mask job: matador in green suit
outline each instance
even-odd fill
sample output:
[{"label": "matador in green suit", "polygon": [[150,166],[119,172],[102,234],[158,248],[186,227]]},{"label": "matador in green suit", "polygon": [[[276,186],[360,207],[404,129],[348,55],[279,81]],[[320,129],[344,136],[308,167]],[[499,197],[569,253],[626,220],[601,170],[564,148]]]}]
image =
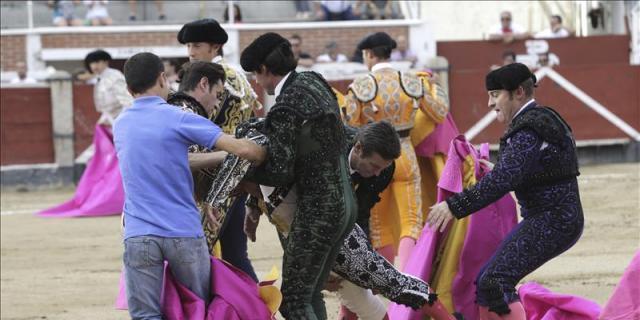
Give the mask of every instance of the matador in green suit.
[{"label": "matador in green suit", "polygon": [[266,160],[249,173],[249,179],[261,185],[276,187],[285,187],[293,184],[297,195],[295,212],[289,235],[284,244],[282,293],[283,301],[280,311],[286,319],[327,319],[326,310],[321,292],[345,237],[353,228],[357,214],[357,206],[351,185],[349,168],[346,157],[345,133],[336,98],[329,85],[319,74],[312,72],[295,72],[297,63],[288,40],[275,33],[266,33],[257,38],[241,54],[241,64],[244,70],[253,73],[258,83],[270,94],[275,94],[276,102],[267,115],[265,121],[265,133],[269,141],[266,147]]}]

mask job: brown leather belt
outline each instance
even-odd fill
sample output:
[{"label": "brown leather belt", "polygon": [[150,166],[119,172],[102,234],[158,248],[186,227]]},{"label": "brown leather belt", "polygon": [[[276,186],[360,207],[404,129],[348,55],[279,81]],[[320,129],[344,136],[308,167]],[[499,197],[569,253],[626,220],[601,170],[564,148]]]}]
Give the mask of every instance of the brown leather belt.
[{"label": "brown leather belt", "polygon": [[397,131],[397,133],[400,138],[404,138],[409,137],[411,129],[404,129],[406,130],[401,130]]}]

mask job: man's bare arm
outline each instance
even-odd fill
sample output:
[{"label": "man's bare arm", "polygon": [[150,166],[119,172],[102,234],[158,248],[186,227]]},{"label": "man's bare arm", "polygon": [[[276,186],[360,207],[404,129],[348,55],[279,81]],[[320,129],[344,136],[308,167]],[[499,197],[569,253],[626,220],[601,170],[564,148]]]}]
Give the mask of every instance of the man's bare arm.
[{"label": "man's bare arm", "polygon": [[230,135],[225,134],[220,137],[216,143],[216,148],[223,150],[236,155],[241,158],[246,159],[252,161],[256,165],[258,165],[264,161],[266,157],[266,148],[260,146],[254,142],[247,139],[238,139]]},{"label": "man's bare arm", "polygon": [[192,171],[198,170],[206,168],[211,168],[216,167],[221,164],[228,153],[224,151],[215,151],[217,152],[201,153],[189,153],[188,156],[189,166]]}]

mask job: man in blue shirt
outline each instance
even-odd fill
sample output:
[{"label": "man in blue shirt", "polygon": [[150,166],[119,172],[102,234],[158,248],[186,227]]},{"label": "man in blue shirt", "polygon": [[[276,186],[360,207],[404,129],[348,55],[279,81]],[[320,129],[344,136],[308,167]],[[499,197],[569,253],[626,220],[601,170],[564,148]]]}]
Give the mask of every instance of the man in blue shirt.
[{"label": "man in blue shirt", "polygon": [[[169,89],[162,62],[156,55],[149,53],[140,53],[131,57],[125,64],[124,71],[128,89],[135,99],[131,107],[123,112],[114,124],[114,139],[125,192],[124,219],[124,257],[127,297],[130,315],[134,319],[162,319],[160,300],[163,278],[164,260],[168,261],[174,276],[178,281],[207,302],[210,294],[210,259],[199,216],[193,197],[193,181],[188,162],[188,147],[195,144],[211,149],[217,148],[250,160],[260,162],[264,157],[264,150],[249,140],[241,140],[222,133],[221,129],[203,117],[183,111],[165,102]],[[224,74],[220,74],[219,79],[206,85],[220,88],[219,83],[224,81]]]}]

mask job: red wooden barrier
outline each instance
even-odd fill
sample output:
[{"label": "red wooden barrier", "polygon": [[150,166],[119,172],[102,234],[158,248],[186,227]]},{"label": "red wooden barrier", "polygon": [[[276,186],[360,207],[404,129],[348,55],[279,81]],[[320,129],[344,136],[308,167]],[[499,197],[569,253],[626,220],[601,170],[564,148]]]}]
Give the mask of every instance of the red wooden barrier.
[{"label": "red wooden barrier", "polygon": [[[618,65],[597,65],[587,68],[575,66],[554,68],[557,72],[636,129],[640,131],[640,92],[636,89],[640,87],[640,66]],[[536,100],[541,104],[551,106],[561,113],[571,126],[577,140],[623,138],[628,138],[626,134],[603,118],[546,76],[539,82],[539,86],[536,91]],[[476,123],[488,112],[487,103],[488,97],[484,86],[485,70],[470,70],[451,73],[450,80],[452,114],[459,128],[464,132]],[[503,125],[495,121],[475,138],[473,142],[486,142],[497,143],[504,129]]]},{"label": "red wooden barrier", "polygon": [[[610,64],[629,64],[629,47],[630,39],[628,35],[607,35],[605,36],[597,36],[556,39],[545,39],[549,45],[549,52],[556,54],[560,59],[560,64],[564,66]],[[451,70],[458,71],[472,69],[480,69],[487,70],[493,64],[501,64],[503,51],[511,50],[517,54],[526,54],[525,41],[518,41],[508,44],[497,41],[442,41],[437,43],[437,55],[447,57]]]},{"label": "red wooden barrier", "polygon": [[77,84],[73,86],[73,103],[74,125],[74,148],[75,156],[78,156],[92,143],[95,125],[100,116],[100,114],[95,109],[93,97],[93,85]]},{"label": "red wooden barrier", "polygon": [[34,87],[30,88],[0,88],[0,118],[1,132],[0,136],[1,146],[1,165],[48,163],[54,162],[54,155],[52,139],[52,123],[50,89],[46,87]]}]

